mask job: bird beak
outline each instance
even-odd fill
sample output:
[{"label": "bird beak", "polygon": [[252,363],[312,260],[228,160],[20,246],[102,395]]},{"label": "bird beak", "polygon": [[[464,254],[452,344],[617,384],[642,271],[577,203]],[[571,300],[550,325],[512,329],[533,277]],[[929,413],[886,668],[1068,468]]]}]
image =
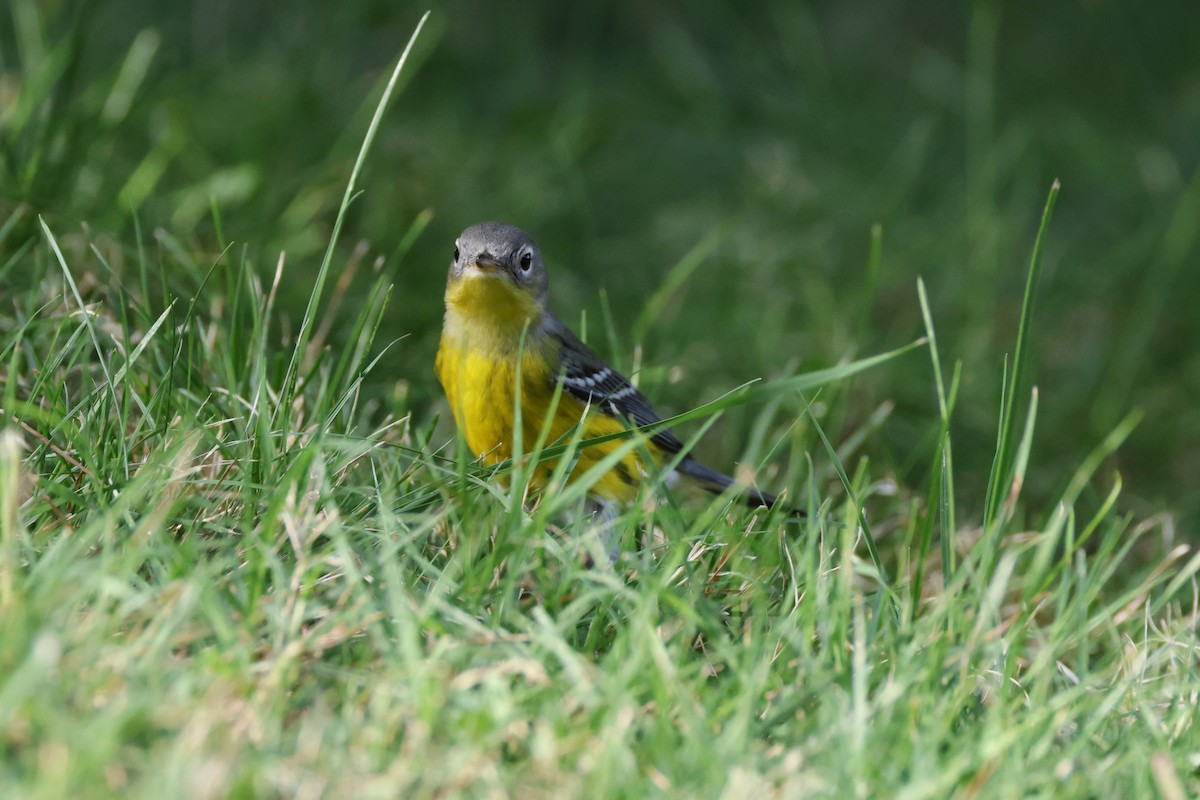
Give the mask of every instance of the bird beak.
[{"label": "bird beak", "polygon": [[490,254],[485,252],[475,257],[472,262],[472,265],[481,271],[487,272],[492,271],[497,271],[503,269],[503,265]]}]

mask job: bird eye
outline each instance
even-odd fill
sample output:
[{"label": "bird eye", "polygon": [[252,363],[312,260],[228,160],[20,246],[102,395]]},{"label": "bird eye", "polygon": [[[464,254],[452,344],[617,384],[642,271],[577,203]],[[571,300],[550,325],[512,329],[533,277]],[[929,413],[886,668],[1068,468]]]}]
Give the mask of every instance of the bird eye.
[{"label": "bird eye", "polygon": [[526,248],[519,256],[519,264],[522,271],[527,272],[532,268],[532,252]]},{"label": "bird eye", "polygon": [[453,261],[456,262],[460,259],[460,248],[456,245],[454,249],[453,256]]}]

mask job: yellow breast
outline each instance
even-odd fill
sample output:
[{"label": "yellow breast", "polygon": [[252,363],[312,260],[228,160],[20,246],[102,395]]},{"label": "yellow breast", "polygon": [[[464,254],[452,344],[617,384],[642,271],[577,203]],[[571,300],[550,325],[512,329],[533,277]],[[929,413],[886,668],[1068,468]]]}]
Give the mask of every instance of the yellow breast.
[{"label": "yellow breast", "polygon": [[517,364],[521,356],[522,394],[552,380],[545,355],[534,341],[528,341],[522,348],[522,338],[531,339],[528,332],[536,327],[542,311],[529,298],[506,281],[486,275],[470,275],[453,282],[447,287],[445,320],[436,363],[436,370],[451,406],[454,417],[469,447],[476,456],[495,464],[511,456]]},{"label": "yellow breast", "polygon": [[[471,452],[486,463],[497,464],[512,457],[515,425],[515,398],[518,358],[520,365],[521,400],[520,405],[523,450],[528,452],[538,439],[554,399],[559,343],[538,329],[541,310],[530,306],[498,279],[476,278],[457,282],[448,287],[446,316],[435,369],[448,399],[456,422]],[[643,469],[635,453],[628,454],[593,487],[590,492],[605,499],[628,501],[634,497]],[[551,419],[547,444],[568,440],[588,409],[571,395],[561,395]],[[621,443],[615,440],[578,451],[570,477],[581,475]],[[625,430],[624,423],[601,413],[587,413],[583,439]],[[555,464],[545,461],[532,476],[535,488],[544,484]],[[522,349],[522,330],[526,339]]]}]

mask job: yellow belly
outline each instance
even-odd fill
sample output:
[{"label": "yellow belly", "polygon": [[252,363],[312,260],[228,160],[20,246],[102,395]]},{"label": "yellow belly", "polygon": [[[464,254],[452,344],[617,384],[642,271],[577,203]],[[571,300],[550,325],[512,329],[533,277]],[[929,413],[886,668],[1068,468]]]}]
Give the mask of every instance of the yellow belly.
[{"label": "yellow belly", "polygon": [[[512,457],[515,422],[516,352],[497,346],[468,346],[470,331],[456,330],[448,323],[437,355],[436,370],[457,424],[471,452],[486,463],[497,464]],[[521,418],[522,450],[526,453],[535,446],[553,401],[556,376],[547,365],[557,354],[543,350],[556,344],[529,342],[523,355],[521,369]],[[625,503],[633,499],[644,468],[635,450],[624,457],[589,489],[590,496]],[[545,445],[569,441],[578,422],[585,417],[585,405],[567,394],[560,395]],[[582,448],[572,455],[576,461],[567,480],[575,480],[623,443],[621,439]],[[583,440],[625,430],[623,422],[591,409],[584,422]],[[530,478],[534,489],[542,488],[555,467],[554,459],[540,463]],[[477,330],[475,339],[485,338]]]}]

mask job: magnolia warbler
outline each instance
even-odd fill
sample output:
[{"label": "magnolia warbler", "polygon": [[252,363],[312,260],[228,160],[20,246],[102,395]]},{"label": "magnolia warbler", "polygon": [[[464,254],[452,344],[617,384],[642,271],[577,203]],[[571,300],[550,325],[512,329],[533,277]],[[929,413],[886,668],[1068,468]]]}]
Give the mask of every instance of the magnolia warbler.
[{"label": "magnolia warbler", "polygon": [[[550,412],[548,442],[567,440],[582,424],[584,440],[658,422],[660,418],[643,394],[581,341],[548,307],[548,278],[541,251],[530,235],[513,225],[489,221],[468,227],[456,241],[446,287],[444,325],[435,368],[468,448],[486,463],[497,464],[513,456],[517,380],[519,360],[521,436],[526,448],[536,441]],[[642,478],[682,452],[684,444],[666,427],[649,433],[645,448],[631,450],[590,488],[588,498],[604,509],[633,500]],[[684,454],[674,469],[706,490],[717,494],[733,485],[733,479]],[[569,479],[582,474],[622,444],[617,438],[579,449]],[[749,506],[773,506],[776,496],[746,488],[741,496]],[[543,464],[534,478],[544,481],[553,465]],[[652,471],[643,461],[646,454],[656,462]]]}]

